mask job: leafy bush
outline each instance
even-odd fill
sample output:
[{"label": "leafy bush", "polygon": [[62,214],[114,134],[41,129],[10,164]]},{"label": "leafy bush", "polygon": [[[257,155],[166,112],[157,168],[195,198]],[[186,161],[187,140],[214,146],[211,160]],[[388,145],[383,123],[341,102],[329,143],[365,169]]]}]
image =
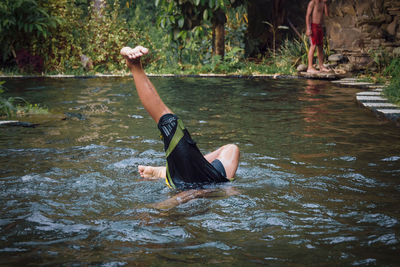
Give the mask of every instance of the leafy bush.
[{"label": "leafy bush", "polygon": [[385,74],[391,77],[390,80],[390,84],[389,86],[385,88],[384,93],[389,99],[392,102],[400,105],[400,58],[393,58],[390,63],[386,68],[384,72],[384,74]]},{"label": "leafy bush", "polygon": [[[105,9],[98,14],[93,6],[94,1],[78,0],[48,0],[44,1],[24,0],[5,0],[0,2],[0,43],[2,50],[3,66],[11,66],[16,63],[22,72],[41,71],[43,61],[44,71],[48,73],[66,73],[79,74],[87,71],[106,72],[115,72],[125,69],[124,63],[119,54],[120,48],[128,44],[133,45],[140,43],[145,43],[149,46],[149,38],[147,31],[151,26],[144,30],[139,30],[137,25],[129,23],[128,19],[133,21],[134,13],[140,14],[141,6],[136,4],[135,12],[125,6],[121,7],[121,3],[127,3],[132,1],[109,0]],[[121,8],[132,11],[120,14]],[[140,26],[146,25],[142,20]],[[143,5],[150,6],[146,1]],[[85,62],[91,64],[81,64]],[[92,5],[88,5],[91,1]]]},{"label": "leafy bush", "polygon": [[[64,0],[60,1],[54,1],[49,7],[50,13],[61,18],[62,22],[56,31],[52,31],[52,37],[44,39],[38,38],[34,47],[42,54],[46,55],[45,59],[46,71],[65,72],[83,72],[85,67],[90,70],[93,65],[94,71],[105,72],[109,72],[123,69],[123,64],[122,59],[119,55],[120,48],[125,45],[133,39],[137,39],[136,34],[128,27],[127,23],[118,16],[118,10],[117,1],[114,1],[114,5],[108,6],[103,14],[97,14],[94,10],[93,6],[83,6],[78,8],[79,1],[71,1]],[[87,66],[82,65],[81,58],[86,58],[92,63]]]},{"label": "leafy bush", "polygon": [[305,45],[305,43],[295,39],[292,40],[286,39],[283,43],[278,50],[277,60],[276,60],[278,65],[280,61],[282,66],[289,66],[294,67],[300,63],[306,64],[308,59],[307,58],[307,48]]},{"label": "leafy bush", "polygon": [[16,58],[16,51],[29,45],[32,39],[36,37],[41,37],[45,38],[50,35],[50,31],[58,25],[59,21],[57,17],[50,16],[47,9],[36,2],[38,1],[30,0],[2,0],[0,3],[0,46],[2,50],[1,56],[3,63],[11,57]]},{"label": "leafy bush", "polygon": [[[304,48],[300,41],[286,42],[277,52],[276,58],[279,63],[265,58],[260,66],[256,62],[246,61],[244,57],[245,37],[247,26],[247,9],[237,1],[233,9],[230,5],[231,1],[206,1],[190,0],[191,5],[197,6],[198,22],[195,17],[181,19],[182,11],[189,11],[184,4],[179,4],[178,16],[172,17],[163,8],[173,8],[176,1],[163,1],[166,5],[156,7],[153,1],[105,0],[106,7],[97,13],[92,1],[82,0],[5,0],[0,3],[0,16],[0,25],[4,24],[9,26],[1,28],[0,42],[14,44],[1,46],[4,52],[4,47],[16,50],[13,61],[9,60],[7,67],[13,62],[14,66],[18,66],[20,72],[31,72],[62,73],[77,74],[99,72],[108,72],[117,73],[127,68],[119,54],[120,48],[126,45],[133,46],[141,44],[150,48],[151,54],[144,58],[143,64],[147,66],[147,70],[154,73],[202,73],[207,72],[248,74],[253,73],[287,73],[299,59],[303,62]],[[212,6],[223,8],[227,17],[225,36],[225,58],[214,57],[212,51],[212,21],[213,11]],[[18,36],[12,36],[14,29],[19,29]],[[17,18],[18,12],[24,15],[26,19]],[[6,24],[14,18],[16,24]],[[199,6],[202,2],[207,3],[203,8]],[[164,24],[164,28],[156,27],[160,24]],[[8,60],[13,52],[8,52]],[[176,31],[171,30],[175,27]]]}]

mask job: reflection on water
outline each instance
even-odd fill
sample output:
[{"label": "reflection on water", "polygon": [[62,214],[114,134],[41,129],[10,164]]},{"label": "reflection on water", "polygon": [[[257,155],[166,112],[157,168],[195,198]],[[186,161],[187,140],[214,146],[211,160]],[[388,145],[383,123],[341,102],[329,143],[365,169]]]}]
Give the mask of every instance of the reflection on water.
[{"label": "reflection on water", "polygon": [[[0,220],[0,265],[44,264],[57,265],[89,264],[117,266],[128,265],[194,264],[253,265],[260,264],[283,265],[397,265],[399,258],[400,150],[399,129],[376,119],[368,112],[356,106],[353,97],[357,89],[335,87],[330,82],[303,80],[240,80],[236,79],[152,78],[162,98],[181,117],[205,154],[226,143],[237,143],[241,149],[241,159],[236,180],[230,186],[240,193],[229,196],[217,193],[211,198],[194,199],[168,211],[154,209],[153,203],[162,202],[176,194],[168,189],[162,181],[151,182],[140,180],[137,170],[138,164],[161,165],[165,163],[162,143],[155,125],[140,104],[130,79],[42,79],[8,80],[6,85],[14,94],[22,96],[31,102],[45,104],[54,115],[26,119],[41,122],[37,128],[0,128],[0,203],[2,214]],[[222,185],[218,193],[228,189]]]}]

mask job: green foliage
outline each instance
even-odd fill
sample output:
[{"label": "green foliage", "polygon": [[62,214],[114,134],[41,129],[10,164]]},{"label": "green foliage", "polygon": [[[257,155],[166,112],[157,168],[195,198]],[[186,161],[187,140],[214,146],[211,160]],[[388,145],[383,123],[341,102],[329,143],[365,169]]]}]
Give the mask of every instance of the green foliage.
[{"label": "green foliage", "polygon": [[124,65],[119,54],[119,50],[129,42],[131,41],[131,38],[137,39],[135,33],[131,31],[127,25],[126,21],[119,19],[118,14],[118,9],[114,3],[114,6],[107,10],[107,12],[104,16],[97,15],[91,10],[92,15],[87,24],[84,25],[83,32],[87,33],[84,44],[81,46],[84,52],[93,62],[94,70],[102,72],[111,72],[119,69],[123,69]]},{"label": "green foliage", "polygon": [[[3,60],[8,60],[7,67],[12,68],[10,56],[16,57],[16,50],[23,48],[31,54],[40,56],[44,60],[45,72],[50,73],[64,73],[81,74],[85,72],[117,72],[125,69],[125,65],[119,54],[120,48],[126,45],[134,45],[138,43],[145,43],[153,49],[146,30],[138,29],[150,20],[141,21],[139,26],[130,23],[140,21],[135,17],[144,17],[140,15],[132,17],[134,13],[141,14],[142,6],[136,5],[136,9],[126,8],[126,4],[134,1],[112,0],[108,1],[105,9],[99,14],[95,11],[93,6],[88,6],[89,1],[83,0],[75,0],[71,1],[65,0],[8,0],[0,3],[0,43],[2,48]],[[149,9],[149,3],[141,1],[145,6]],[[120,10],[129,10],[121,15]],[[147,24],[148,29],[152,26]],[[150,10],[147,14],[151,15]]]},{"label": "green foliage", "polygon": [[4,86],[3,88],[4,81],[0,81],[0,113],[0,117],[3,116],[11,117],[17,113],[17,109],[16,105],[21,102],[26,103],[27,103],[23,98],[17,97],[11,97],[5,98],[1,96],[4,92]]},{"label": "green foliage", "polygon": [[307,61],[307,48],[304,43],[296,39],[291,40],[287,39],[283,42],[283,43],[278,50],[277,60],[276,60],[278,65],[279,63],[277,62],[284,62],[284,64],[294,67],[300,63],[306,63]]},{"label": "green foliage", "polygon": [[52,34],[52,38],[38,38],[34,44],[34,49],[38,49],[39,53],[45,56],[45,62],[46,70],[50,72],[54,71],[58,73],[67,72],[83,72],[85,67],[88,71],[102,72],[110,72],[123,69],[123,64],[122,59],[119,55],[119,49],[128,43],[131,39],[136,37],[134,32],[131,31],[125,21],[118,17],[118,13],[117,0],[113,5],[108,7],[103,14],[97,14],[92,7],[85,6],[77,7],[78,1],[53,1],[49,8],[52,14],[61,18],[63,23]]},{"label": "green foliage", "polygon": [[379,48],[376,50],[369,51],[369,53],[374,62],[375,62],[378,69],[378,72],[383,72],[385,69],[390,63],[391,59],[389,55],[384,49],[380,48]]},{"label": "green foliage", "polygon": [[388,98],[391,102],[395,103],[398,105],[400,105],[400,78],[394,78],[396,79],[392,79],[390,84],[389,86],[385,88],[384,93]]},{"label": "green foliage", "polygon": [[[15,37],[19,48],[24,48],[29,54],[41,56],[44,60],[45,72],[49,74],[58,73],[80,74],[102,72],[118,73],[126,70],[126,66],[119,53],[120,48],[127,45],[132,46],[139,44],[149,47],[151,53],[142,60],[149,72],[158,73],[202,73],[206,72],[243,74],[258,73],[288,73],[297,60],[303,60],[300,51],[304,49],[300,42],[285,43],[276,52],[277,63],[273,60],[265,58],[262,63],[244,60],[245,36],[247,29],[247,9],[243,4],[245,0],[187,0],[183,1],[159,0],[155,6],[153,1],[117,0],[105,0],[107,6],[98,13],[89,3],[95,2],[84,0],[19,0],[15,1],[7,0],[16,9],[17,3],[35,2],[34,7],[49,20],[45,33],[37,33],[37,28],[33,26],[29,38]],[[218,10],[222,10],[226,20],[225,29],[225,58],[212,55],[212,25]],[[8,64],[6,68],[15,73],[15,65]],[[12,8],[1,3],[3,10]],[[33,10],[29,15],[39,17]],[[10,35],[9,30],[3,29]]]},{"label": "green foliage", "polygon": [[0,46],[2,50],[1,55],[3,62],[7,60],[11,56],[16,57],[16,50],[29,44],[33,37],[40,37],[47,38],[50,34],[51,30],[55,28],[60,22],[58,17],[53,17],[49,15],[48,11],[45,7],[38,4],[41,1],[27,0],[2,0],[0,3]]},{"label": "green foliage", "polygon": [[384,93],[389,99],[390,101],[399,105],[400,105],[400,58],[393,58],[390,63],[386,68],[384,72],[387,75],[391,77],[390,84],[390,85],[385,88]]},{"label": "green foliage", "polygon": [[208,52],[212,47],[211,41],[212,37],[211,31],[213,22],[219,20],[226,21],[225,14],[232,11],[232,7],[236,7],[243,4],[244,0],[185,0],[187,1],[156,0],[156,5],[158,9],[157,23],[169,33],[167,42],[177,51],[179,63],[186,62],[186,60],[192,61],[191,55],[194,53],[201,56],[198,60],[210,60],[211,56]]},{"label": "green foliage", "polygon": [[390,63],[385,69],[384,74],[385,74],[391,77],[396,79],[400,78],[400,58],[393,58],[390,62]]},{"label": "green foliage", "polygon": [[234,5],[238,5],[244,1],[226,0],[185,0],[187,1],[156,0],[155,4],[159,9],[158,21],[162,28],[173,29],[173,39],[184,39],[184,33],[180,33],[194,28],[202,24],[205,24],[213,19],[215,11],[220,10],[226,11]]},{"label": "green foliage", "polygon": [[35,114],[48,114],[48,109],[41,106],[37,104],[31,104],[23,98],[19,97],[10,97],[6,98],[1,96],[5,91],[3,85],[5,82],[0,80],[0,117],[7,116],[5,117],[10,118],[18,115]]},{"label": "green foliage", "polygon": [[39,104],[32,104],[28,103],[26,104],[21,106],[17,106],[17,115],[21,115],[19,116],[26,115],[33,115],[44,114],[48,114],[49,112],[47,108],[45,107],[43,107]]}]

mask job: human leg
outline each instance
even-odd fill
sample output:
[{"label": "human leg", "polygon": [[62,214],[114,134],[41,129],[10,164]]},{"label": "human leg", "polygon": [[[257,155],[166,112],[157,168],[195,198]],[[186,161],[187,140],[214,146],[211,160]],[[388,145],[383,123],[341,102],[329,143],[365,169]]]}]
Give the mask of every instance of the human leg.
[{"label": "human leg", "polygon": [[314,45],[312,44],[309,49],[308,58],[308,67],[307,72],[312,73],[316,73],[317,71],[313,66],[313,62],[314,56],[316,45]]},{"label": "human leg", "polygon": [[240,192],[232,187],[226,187],[224,188],[218,188],[198,189],[194,189],[183,191],[179,193],[172,197],[160,202],[152,204],[151,207],[156,209],[163,210],[168,210],[182,204],[194,199],[203,198],[217,198],[231,196],[240,194]]},{"label": "human leg", "polygon": [[216,159],[217,159],[221,162],[225,169],[226,175],[229,180],[233,180],[234,177],[238,166],[240,154],[238,146],[234,144],[227,144],[212,152],[204,156],[208,162],[212,162]]},{"label": "human leg", "polygon": [[142,56],[148,54],[148,49],[141,46],[138,46],[134,48],[126,47],[122,48],[120,52],[122,56],[126,59],[127,64],[133,76],[135,83],[138,95],[144,107],[150,115],[155,121],[157,123],[162,115],[172,112],[162,101],[153,85],[145,73],[142,67],[140,59]]},{"label": "human leg", "polygon": [[319,67],[320,71],[328,72],[329,70],[323,66],[324,60],[323,45],[318,45],[318,49],[317,51],[318,55],[318,59]]},{"label": "human leg", "polygon": [[[217,159],[221,162],[225,170],[226,175],[229,180],[232,180],[235,175],[238,165],[240,154],[239,149],[236,145],[232,144],[227,145],[223,146],[212,152],[204,156],[206,160],[210,163]],[[141,177],[151,179],[155,179],[166,178],[166,167],[162,166],[156,167],[139,165],[138,168]]]}]

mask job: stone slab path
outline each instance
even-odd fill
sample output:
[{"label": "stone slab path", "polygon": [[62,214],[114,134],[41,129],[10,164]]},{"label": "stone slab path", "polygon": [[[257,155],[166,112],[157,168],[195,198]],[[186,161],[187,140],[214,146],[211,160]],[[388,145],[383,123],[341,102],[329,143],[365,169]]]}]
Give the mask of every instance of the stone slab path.
[{"label": "stone slab path", "polygon": [[369,91],[360,92],[356,94],[356,101],[362,106],[370,110],[375,113],[378,117],[387,119],[394,122],[398,126],[400,126],[400,106],[394,104],[389,102],[387,98],[383,95],[383,91],[384,85],[378,85],[371,83],[361,81],[356,78],[347,78],[331,82],[341,86],[347,86],[363,88],[373,90]]}]

